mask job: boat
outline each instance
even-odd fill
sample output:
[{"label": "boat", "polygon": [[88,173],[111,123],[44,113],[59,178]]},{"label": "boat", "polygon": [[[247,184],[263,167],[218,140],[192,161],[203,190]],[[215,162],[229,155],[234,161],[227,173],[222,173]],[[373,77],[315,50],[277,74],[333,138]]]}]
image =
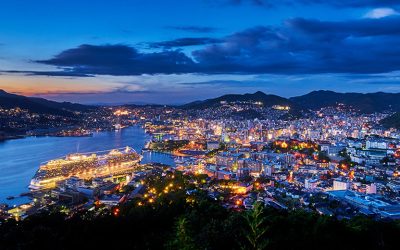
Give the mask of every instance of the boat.
[{"label": "boat", "polygon": [[174,158],[175,165],[176,164],[178,165],[185,164],[187,160],[182,157],[183,156],[179,157],[180,156]]},{"label": "boat", "polygon": [[131,172],[135,169],[142,158],[143,157],[132,148],[127,147],[121,148],[103,151],[70,154],[62,158],[51,160],[42,164],[31,181],[29,187],[32,190],[38,190],[54,188],[58,182],[63,181],[73,176],[83,179],[88,179],[124,173],[127,172]]},{"label": "boat", "polygon": [[146,142],[142,150],[142,152],[145,152],[150,151],[151,140],[150,140]]}]

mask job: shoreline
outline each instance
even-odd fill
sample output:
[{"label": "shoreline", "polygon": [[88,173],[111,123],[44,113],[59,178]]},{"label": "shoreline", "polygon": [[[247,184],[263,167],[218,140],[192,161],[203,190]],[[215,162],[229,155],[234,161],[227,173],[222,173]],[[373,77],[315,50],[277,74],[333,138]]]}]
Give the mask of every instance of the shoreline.
[{"label": "shoreline", "polygon": [[[147,136],[139,125],[133,125],[122,129],[122,131],[126,129],[134,131],[134,133],[124,133],[124,136],[111,130],[102,130],[92,136],[79,137],[65,136],[60,137],[54,136],[38,136],[29,135],[17,138],[8,138],[0,141],[0,153],[5,157],[1,159],[6,163],[0,165],[0,171],[2,171],[2,181],[0,181],[0,185],[7,185],[0,193],[0,204],[4,204],[13,205],[25,199],[27,197],[18,197],[29,190],[27,188],[30,180],[36,171],[40,163],[44,161],[62,156],[72,152],[76,152],[78,145],[81,150],[86,149],[95,151],[103,149],[114,148],[118,148],[122,145],[128,145],[132,147],[140,153],[146,141]],[[16,197],[10,200],[5,199],[10,196]],[[13,161],[18,156],[19,162]],[[23,157],[21,157],[21,150],[24,152]],[[63,137],[70,137],[68,139]]]},{"label": "shoreline", "polygon": [[[122,129],[121,131],[128,130],[122,136],[121,132],[115,132],[112,130],[96,132],[93,137],[86,137],[82,138],[78,137],[71,138],[72,141],[60,137],[48,136],[25,136],[28,141],[22,140],[10,140],[6,143],[0,143],[0,152],[6,156],[4,159],[6,163],[0,166],[0,171],[5,170],[3,174],[4,180],[0,185],[7,185],[4,183],[12,183],[1,193],[0,204],[8,204],[10,206],[28,201],[27,196],[22,195],[28,191],[27,187],[30,180],[36,171],[40,163],[50,159],[59,157],[76,151],[76,145],[80,145],[80,149],[97,150],[113,148],[118,148],[128,145],[133,148],[145,158],[141,161],[143,164],[151,162],[159,162],[168,165],[174,166],[174,156],[171,152],[143,151],[144,146],[149,139],[149,134],[144,132],[144,130],[139,123]],[[17,163],[11,161],[15,155],[21,156],[17,150],[12,150],[18,148],[24,150],[25,146],[27,151],[21,162]],[[29,140],[30,137],[37,137],[39,141]],[[10,196],[16,197],[14,199],[6,200]],[[33,144],[35,147],[28,147]],[[28,174],[32,171],[32,175]],[[42,141],[47,143],[41,143]]]},{"label": "shoreline", "polygon": [[154,153],[158,153],[165,154],[177,157],[190,157],[190,155],[179,153],[175,153],[172,151],[162,151],[158,150],[146,149],[146,152]]},{"label": "shoreline", "polygon": [[[94,129],[90,130],[90,134],[78,135],[66,135],[50,134],[39,134],[41,133],[35,134],[16,135],[12,135],[1,137],[0,138],[0,143],[3,142],[15,140],[28,138],[33,137],[41,138],[42,137],[70,137],[74,138],[85,137],[92,137],[94,133],[101,132],[110,132],[114,130],[111,128],[107,128],[109,129]],[[128,128],[132,126],[136,126],[137,125],[132,125],[120,129],[123,129]]]},{"label": "shoreline", "polygon": [[10,141],[12,140],[23,139],[29,136],[27,135],[19,135],[17,136],[8,136],[2,137],[0,138],[0,142]]}]

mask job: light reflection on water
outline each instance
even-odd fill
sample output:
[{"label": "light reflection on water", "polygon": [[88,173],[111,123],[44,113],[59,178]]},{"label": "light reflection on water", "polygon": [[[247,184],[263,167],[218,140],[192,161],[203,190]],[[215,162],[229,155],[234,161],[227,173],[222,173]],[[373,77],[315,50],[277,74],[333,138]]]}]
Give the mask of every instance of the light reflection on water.
[{"label": "light reflection on water", "polygon": [[[17,196],[22,193],[27,192],[29,183],[41,163],[46,161],[64,156],[71,153],[97,151],[130,146],[140,153],[142,148],[149,137],[140,126],[135,126],[116,131],[102,132],[96,133],[91,137],[31,137],[0,142],[0,203],[5,203],[12,205],[25,202],[27,198],[17,198],[13,200],[7,200],[6,197],[11,196]],[[144,152],[142,163],[155,162],[171,165],[175,165],[173,159],[170,155],[159,153]]]}]

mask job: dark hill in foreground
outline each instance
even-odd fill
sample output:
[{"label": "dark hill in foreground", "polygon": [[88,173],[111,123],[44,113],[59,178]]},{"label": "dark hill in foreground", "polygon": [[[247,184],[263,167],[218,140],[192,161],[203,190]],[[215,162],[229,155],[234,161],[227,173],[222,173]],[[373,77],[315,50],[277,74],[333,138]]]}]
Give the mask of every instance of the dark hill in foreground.
[{"label": "dark hill in foreground", "polygon": [[[266,209],[258,213],[253,211],[243,212],[226,209],[216,202],[195,196],[195,204],[189,204],[185,200],[184,194],[179,194],[169,198],[164,202],[151,205],[135,206],[135,203],[127,204],[121,208],[120,216],[116,217],[108,213],[83,212],[70,218],[60,213],[55,212],[30,217],[20,222],[9,221],[0,223],[0,249],[158,249],[269,249],[273,250],[286,249],[396,249],[400,232],[399,222],[386,222],[365,218],[358,217],[348,220],[338,220],[332,217],[301,211],[280,211],[272,209]],[[254,242],[254,246],[249,242]]]}]

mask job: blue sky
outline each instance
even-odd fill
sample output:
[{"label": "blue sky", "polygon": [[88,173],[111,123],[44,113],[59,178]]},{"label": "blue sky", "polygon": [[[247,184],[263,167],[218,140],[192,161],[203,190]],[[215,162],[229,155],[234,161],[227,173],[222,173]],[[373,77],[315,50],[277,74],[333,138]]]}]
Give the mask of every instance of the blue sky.
[{"label": "blue sky", "polygon": [[399,92],[400,64],[400,1],[388,0],[296,0],[190,0],[130,0],[65,1],[55,0],[2,0],[0,6],[0,88],[12,92],[58,100],[64,100],[85,103],[119,103],[123,102],[146,103],[178,103],[218,96],[222,94],[254,92],[258,90],[289,97],[306,93],[313,90],[328,89],[343,92]]}]

